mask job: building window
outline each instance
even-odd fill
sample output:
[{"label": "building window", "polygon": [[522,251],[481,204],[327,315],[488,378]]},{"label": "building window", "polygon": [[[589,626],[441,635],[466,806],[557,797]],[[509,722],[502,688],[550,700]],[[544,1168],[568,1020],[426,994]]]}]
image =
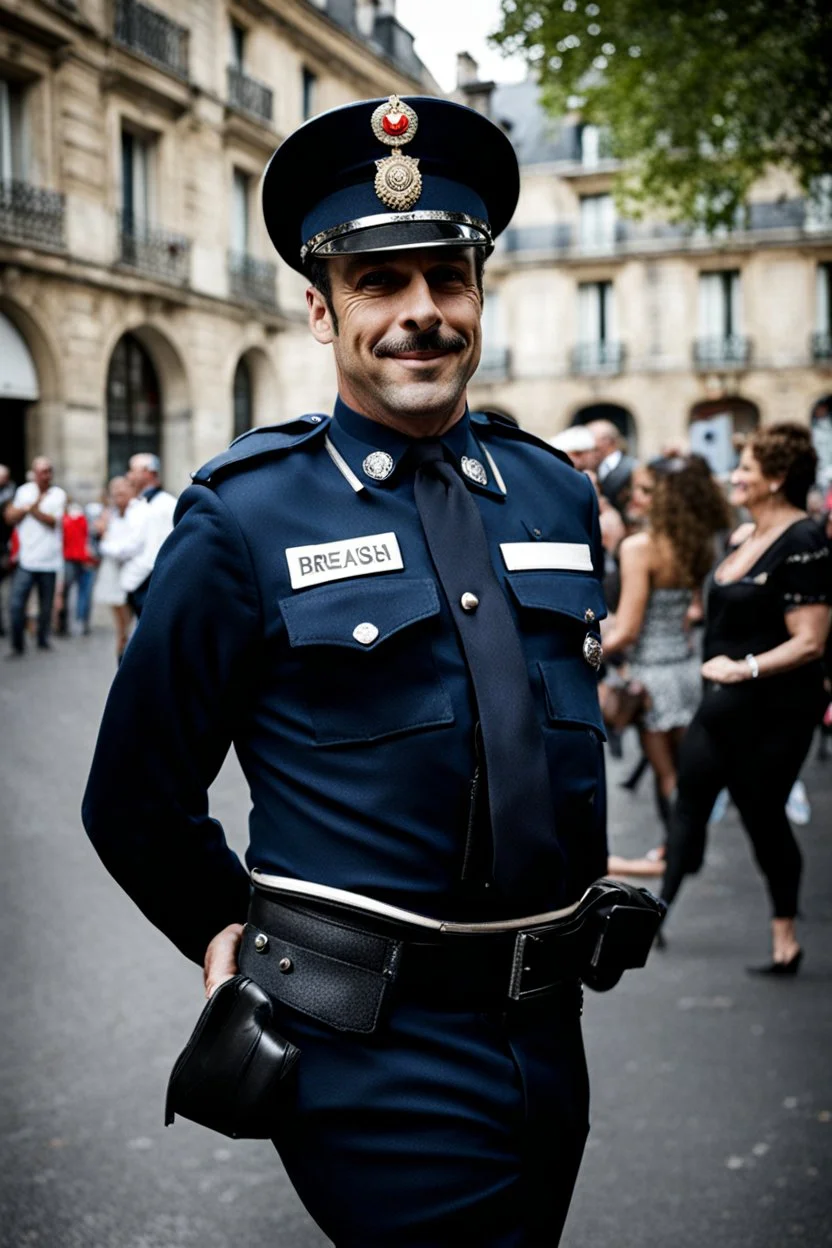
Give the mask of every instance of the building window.
[{"label": "building window", "polygon": [[578,288],[578,344],[573,353],[573,371],[582,373],[618,371],[624,358],[622,348],[617,339],[614,288],[612,281],[581,283]]},{"label": "building window", "polygon": [[229,51],[229,65],[240,72],[244,70],[246,29],[232,20],[229,29],[230,40]]},{"label": "building window", "polygon": [[160,389],[157,374],[148,353],[135,336],[126,333],[117,343],[112,355],[108,371],[107,388],[108,476],[121,475],[126,471],[130,457],[139,452],[161,453],[161,410]]},{"label": "building window", "polygon": [[249,253],[249,232],[250,180],[248,175],[241,170],[235,168],[233,173],[230,228],[230,246],[232,251],[241,255]]},{"label": "building window", "polygon": [[732,269],[699,274],[699,335],[694,348],[694,360],[699,367],[740,366],[746,364],[750,357],[750,343],[742,332],[741,273]]},{"label": "building window", "polygon": [[582,126],[579,133],[580,155],[581,164],[586,168],[596,168],[601,158],[601,132],[598,126],[586,124]]},{"label": "building window", "polygon": [[307,120],[313,116],[316,108],[315,100],[317,83],[317,76],[310,70],[304,66],[302,72],[302,116],[303,120]]},{"label": "building window", "polygon": [[233,387],[233,435],[235,439],[253,427],[253,409],[251,372],[248,364],[243,356],[239,361],[235,371]]},{"label": "building window", "polygon": [[580,200],[580,239],[582,246],[591,248],[604,247],[614,244],[616,228],[615,207],[612,195],[608,194],[582,196]]},{"label": "building window", "polygon": [[811,180],[806,203],[805,229],[810,232],[826,232],[832,230],[832,174],[823,174]]},{"label": "building window", "polygon": [[122,158],[122,210],[123,230],[127,233],[133,233],[136,226],[145,226],[149,223],[151,216],[152,144],[129,130],[123,130],[121,150]]},{"label": "building window", "polygon": [[816,271],[816,300],[815,331],[812,342],[812,354],[815,361],[829,361],[832,357],[832,262],[818,264]]},{"label": "building window", "polygon": [[25,181],[27,173],[25,155],[23,105],[23,94],[18,85],[0,78],[0,182]]},{"label": "building window", "polygon": [[509,376],[510,351],[506,343],[507,335],[502,296],[498,290],[489,290],[484,301],[482,319],[482,351],[477,373],[477,381],[504,380]]}]

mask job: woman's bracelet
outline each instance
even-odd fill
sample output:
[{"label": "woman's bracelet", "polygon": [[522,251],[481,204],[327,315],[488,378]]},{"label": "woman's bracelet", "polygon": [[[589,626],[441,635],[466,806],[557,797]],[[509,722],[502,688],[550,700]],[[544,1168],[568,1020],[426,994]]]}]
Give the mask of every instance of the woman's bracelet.
[{"label": "woman's bracelet", "polygon": [[760,674],[759,665],[757,659],[753,654],[750,653],[746,655],[744,660],[749,667],[752,679],[757,679]]}]

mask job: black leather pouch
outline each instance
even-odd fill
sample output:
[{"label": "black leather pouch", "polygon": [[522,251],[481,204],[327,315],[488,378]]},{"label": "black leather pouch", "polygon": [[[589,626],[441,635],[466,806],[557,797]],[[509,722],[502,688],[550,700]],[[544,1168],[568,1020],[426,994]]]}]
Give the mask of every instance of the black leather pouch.
[{"label": "black leather pouch", "polygon": [[233,1138],[269,1138],[274,1135],[281,1099],[301,1051],[278,1033],[274,1025],[272,1001],[265,991],[246,976],[237,975],[217,988],[208,1001],[189,1040],[175,1064],[168,1085],[164,1125],[172,1125],[176,1114]]},{"label": "black leather pouch", "polygon": [[605,879],[598,882],[607,890],[590,918],[591,936],[589,965],[581,976],[585,984],[596,991],[607,991],[617,984],[625,970],[644,967],[667,908],[666,904],[645,888]]}]

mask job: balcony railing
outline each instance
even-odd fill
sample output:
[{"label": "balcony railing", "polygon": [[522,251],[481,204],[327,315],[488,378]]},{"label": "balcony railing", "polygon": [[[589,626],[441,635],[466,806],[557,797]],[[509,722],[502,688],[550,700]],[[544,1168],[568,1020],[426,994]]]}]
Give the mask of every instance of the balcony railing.
[{"label": "balcony railing", "polygon": [[232,298],[247,301],[252,301],[268,307],[276,307],[276,265],[269,261],[258,259],[246,253],[230,251],[228,257],[229,290]]},{"label": "balcony railing", "polygon": [[154,8],[137,0],[116,0],[114,34],[117,41],[133,51],[140,53],[160,66],[182,78],[188,78],[188,30]]},{"label": "balcony railing", "polygon": [[475,381],[482,382],[502,381],[509,379],[511,368],[511,353],[509,347],[493,347],[484,349],[475,376]]},{"label": "balcony railing", "polygon": [[228,88],[228,100],[231,106],[251,114],[263,120],[271,122],[273,114],[273,91],[264,84],[248,76],[235,66],[229,64],[227,68]]},{"label": "balcony railing", "polygon": [[693,348],[693,362],[698,369],[728,368],[733,369],[742,368],[748,365],[751,355],[751,342],[748,337],[741,335],[701,337],[695,340]]},{"label": "balcony railing", "polygon": [[65,246],[64,227],[64,197],[61,193],[36,187],[21,181],[0,181],[0,237],[18,242],[40,244],[61,248]]},{"label": "balcony railing", "polygon": [[811,341],[811,355],[814,362],[832,362],[832,332],[828,331],[817,331],[812,334]]},{"label": "balcony railing", "polygon": [[131,213],[123,212],[119,216],[120,238],[120,263],[161,280],[181,285],[188,283],[190,272],[190,240],[183,236],[137,221]]},{"label": "balcony railing", "polygon": [[571,354],[571,370],[573,374],[586,375],[610,375],[619,373],[622,369],[624,361],[624,347],[620,342],[607,340],[581,343],[573,348]]}]

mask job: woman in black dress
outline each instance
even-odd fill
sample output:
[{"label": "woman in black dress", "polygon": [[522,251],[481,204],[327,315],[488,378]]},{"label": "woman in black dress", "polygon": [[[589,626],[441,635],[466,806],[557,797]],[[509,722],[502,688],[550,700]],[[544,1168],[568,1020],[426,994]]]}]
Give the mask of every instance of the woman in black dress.
[{"label": "woman in black dress", "polygon": [[817,464],[808,428],[787,423],[764,427],[747,443],[732,479],[732,502],[749,510],[755,525],[749,536],[718,565],[707,587],[702,700],[680,751],[677,795],[671,820],[663,898],[672,903],[685,874],[698,872],[704,856],[708,818],[721,788],[728,788],[748,833],[772,902],[773,961],[753,971],[772,975],[796,974],[802,955],[795,931],[802,858],[783,808],[809,749],[824,697],[822,659],[832,613],[832,559],[826,535],[802,510]]}]

